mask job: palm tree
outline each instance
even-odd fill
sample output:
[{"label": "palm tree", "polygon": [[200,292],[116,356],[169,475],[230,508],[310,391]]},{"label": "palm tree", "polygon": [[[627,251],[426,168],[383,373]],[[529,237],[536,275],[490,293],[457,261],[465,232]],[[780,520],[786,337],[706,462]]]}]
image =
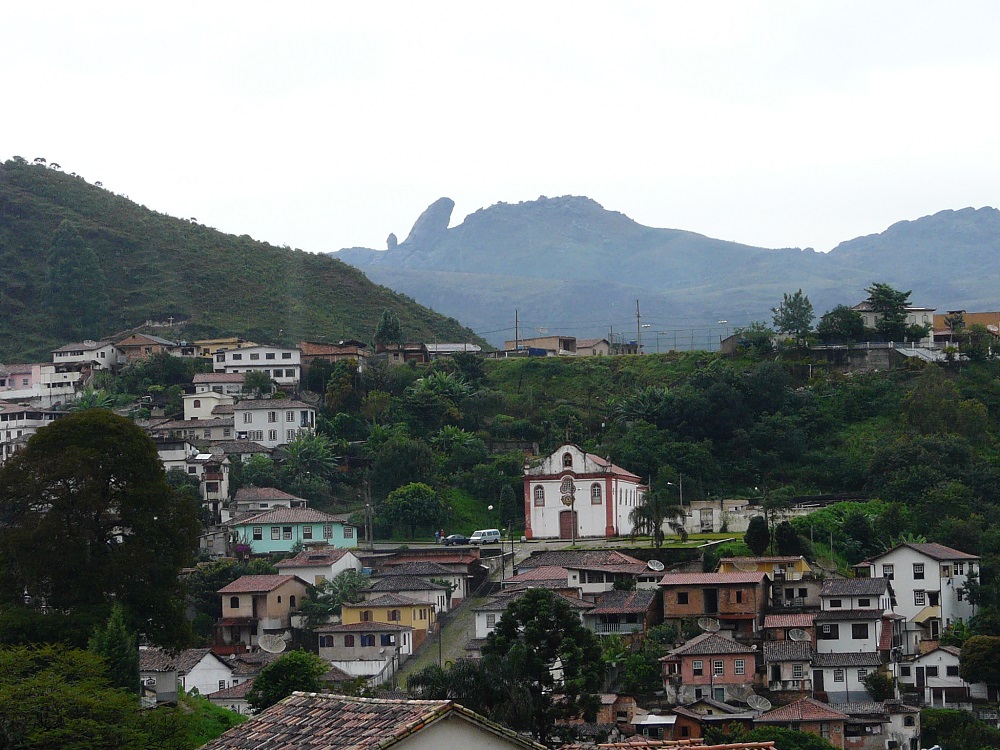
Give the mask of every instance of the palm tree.
[{"label": "palm tree", "polygon": [[112,409],[115,403],[115,397],[111,394],[103,390],[98,390],[88,387],[81,392],[77,399],[70,407],[70,411],[81,411],[94,408]]},{"label": "palm tree", "polygon": [[338,470],[338,459],[335,454],[336,446],[333,440],[324,435],[310,431],[300,431],[293,440],[284,446],[285,466],[296,475],[310,475],[326,479],[332,476]]},{"label": "palm tree", "polygon": [[668,525],[672,532],[681,536],[682,540],[686,540],[687,534],[683,524],[685,513],[683,507],[679,505],[673,494],[660,490],[648,493],[643,504],[635,506],[630,513],[630,519],[633,525],[634,533],[647,534],[652,536],[654,547],[658,548],[662,546],[665,536],[663,528],[664,524]]}]

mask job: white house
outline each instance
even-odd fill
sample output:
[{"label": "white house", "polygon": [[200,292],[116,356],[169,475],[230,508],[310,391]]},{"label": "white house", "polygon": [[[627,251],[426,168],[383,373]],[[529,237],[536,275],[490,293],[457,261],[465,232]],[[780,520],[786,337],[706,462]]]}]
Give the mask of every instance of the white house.
[{"label": "white house", "polygon": [[48,363],[24,364],[0,365],[0,398],[21,403],[28,402],[38,406],[50,407],[60,403],[66,403],[75,400],[83,385],[85,366],[79,363],[56,364]]},{"label": "white house", "polygon": [[34,407],[12,404],[0,401],[0,466],[15,453],[22,448],[30,437],[36,433],[38,429],[45,426],[64,414]]},{"label": "white house", "polygon": [[213,442],[233,440],[234,422],[233,416],[209,419],[171,420],[157,424],[149,429],[155,438],[171,438]]},{"label": "white house", "polygon": [[183,395],[184,415],[184,420],[207,420],[218,418],[219,414],[213,414],[213,409],[219,406],[232,406],[235,402],[234,396],[214,391],[199,392]]},{"label": "white house", "polygon": [[915,692],[919,694],[922,705],[929,707],[971,710],[971,703],[973,699],[986,701],[989,697],[986,683],[970,684],[961,678],[959,672],[961,651],[958,647],[940,646],[907,662],[897,664],[897,678],[902,692]]},{"label": "white house", "polygon": [[303,550],[293,557],[282,560],[275,565],[281,575],[294,575],[313,585],[318,585],[327,580],[331,580],[341,573],[347,570],[363,571],[363,565],[356,555],[347,549],[327,547]]},{"label": "white house", "polygon": [[[915,306],[906,306],[905,311],[906,319],[905,326],[928,326],[929,333],[917,343],[921,346],[929,346],[933,344],[933,323],[935,308],[931,308]],[[865,300],[851,307],[862,316],[866,328],[875,329],[878,317],[869,300]]]},{"label": "white house", "polygon": [[114,369],[126,363],[125,355],[111,342],[86,340],[85,342],[68,344],[52,351],[54,364],[80,363],[87,366],[91,369],[98,370]]},{"label": "white house", "polygon": [[244,373],[239,373],[212,372],[195,374],[192,381],[195,387],[195,394],[211,392],[233,396],[238,396],[243,393]]},{"label": "white house", "polygon": [[864,679],[871,673],[877,671],[884,664],[881,656],[875,652],[839,652],[837,653],[815,653],[812,660],[813,674],[812,686],[815,694],[824,693],[830,703],[839,703],[857,701],[869,701],[871,697],[864,685]]},{"label": "white house", "polygon": [[234,677],[232,666],[208,648],[197,648],[180,651],[173,659],[177,671],[179,684],[186,693],[197,692],[204,696],[240,683],[240,677]]},{"label": "white house", "polygon": [[630,515],[633,509],[645,502],[646,487],[638,476],[596,455],[586,453],[576,445],[566,444],[534,466],[525,468],[524,484],[525,534],[527,538],[613,537],[632,533],[633,525]]},{"label": "white house", "polygon": [[297,387],[301,377],[301,351],[297,348],[285,348],[273,346],[260,345],[217,352],[214,356],[214,371],[231,374],[255,371],[262,371],[269,375],[279,386]]},{"label": "white house", "polygon": [[271,449],[292,442],[300,432],[311,431],[316,427],[316,408],[300,401],[288,399],[254,399],[241,401],[234,408],[234,425],[237,440],[251,440]]},{"label": "white house", "polygon": [[333,662],[335,666],[354,676],[366,676],[378,673],[384,669],[386,660],[394,656],[401,661],[413,654],[413,627],[396,623],[369,622],[321,625],[316,629],[320,658]]},{"label": "white house", "polygon": [[375,579],[363,593],[367,600],[375,599],[385,594],[395,594],[420,602],[434,605],[439,613],[448,611],[450,601],[449,588],[446,584],[437,583],[421,577],[402,575],[394,575]]},{"label": "white house", "polygon": [[443,582],[451,588],[451,602],[453,606],[466,598],[469,593],[469,581],[471,577],[468,573],[441,564],[432,560],[420,560],[383,567],[373,576],[379,578],[395,576],[412,576],[422,578],[426,580]]},{"label": "white house", "polygon": [[889,551],[857,565],[859,573],[865,573],[871,577],[881,576],[891,580],[896,596],[895,611],[906,619],[906,649],[909,654],[918,653],[920,640],[937,640],[942,630],[958,620],[968,621],[975,613],[975,608],[968,596],[969,580],[979,576],[979,557],[936,543],[902,543]]},{"label": "white house", "polygon": [[[524,590],[493,597],[484,604],[474,609],[475,617],[475,636],[477,640],[485,639],[496,627],[508,605],[524,594]],[[583,600],[557,593],[556,595],[568,604],[579,614],[582,624],[584,624],[584,614],[595,608],[595,604]]]}]

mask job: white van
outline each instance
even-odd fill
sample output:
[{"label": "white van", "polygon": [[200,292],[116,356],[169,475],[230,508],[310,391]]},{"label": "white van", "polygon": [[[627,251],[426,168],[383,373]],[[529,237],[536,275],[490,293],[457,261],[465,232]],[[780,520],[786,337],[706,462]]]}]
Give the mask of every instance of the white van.
[{"label": "white van", "polygon": [[499,544],[501,541],[501,535],[498,529],[475,530],[469,540],[469,544]]}]

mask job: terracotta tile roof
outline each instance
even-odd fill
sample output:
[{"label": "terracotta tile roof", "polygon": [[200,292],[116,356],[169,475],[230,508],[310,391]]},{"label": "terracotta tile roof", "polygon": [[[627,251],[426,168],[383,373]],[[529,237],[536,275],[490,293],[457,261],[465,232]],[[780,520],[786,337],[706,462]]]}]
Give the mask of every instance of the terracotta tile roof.
[{"label": "terracotta tile roof", "polygon": [[[559,746],[558,750],[582,750],[596,748],[600,750],[628,750],[690,748],[694,750],[772,750],[776,747],[773,741],[751,742],[742,742],[720,745],[704,745],[701,740],[659,740],[636,736],[619,741],[610,743],[590,744],[576,743]],[[691,712],[687,712],[683,715],[691,714],[700,716]]]},{"label": "terracotta tile roof", "polygon": [[211,449],[214,453],[235,454],[260,453],[270,454],[272,450],[256,442],[247,440],[240,440],[238,441],[221,441],[213,444]]},{"label": "terracotta tile roof", "polygon": [[417,591],[447,591],[449,587],[415,576],[398,575],[377,579],[368,586],[367,592],[394,592]]},{"label": "terracotta tile roof", "polygon": [[232,417],[223,417],[215,419],[172,420],[158,424],[154,429],[159,430],[173,430],[187,428],[196,429],[210,427],[222,428],[229,427],[233,427],[234,421]]},{"label": "terracotta tile roof", "polygon": [[815,614],[815,623],[818,624],[823,622],[836,621],[848,621],[853,620],[857,621],[882,619],[884,613],[880,610],[858,609],[848,609],[846,610],[827,610],[821,611]]},{"label": "terracotta tile roof", "polygon": [[781,564],[794,563],[798,562],[804,558],[800,556],[748,556],[744,557],[725,557],[720,559],[719,563],[720,565],[724,563],[733,564],[747,563],[752,564],[772,564],[777,563]]},{"label": "terracotta tile roof", "polygon": [[278,508],[255,515],[243,518],[238,521],[229,523],[231,525],[243,525],[277,523],[345,523],[341,518],[309,508]]},{"label": "terracotta tile roof", "polygon": [[557,581],[567,585],[569,573],[567,569],[563,567],[551,565],[547,565],[529,569],[518,573],[506,582],[531,581]]},{"label": "terracotta tile roof", "polygon": [[610,467],[612,474],[628,477],[638,481],[641,479],[639,476],[617,465],[612,463],[606,459],[594,454],[587,453],[586,458],[603,467]]},{"label": "terracotta tile roof", "polygon": [[[208,655],[210,655],[219,661],[224,663],[224,661],[214,654],[210,648],[194,648],[181,651],[174,657],[174,661],[180,675],[185,675],[188,673]],[[219,665],[213,665],[215,668]]]},{"label": "terracotta tile roof", "polygon": [[889,710],[884,703],[867,701],[869,702],[853,702],[829,704],[833,709],[852,716],[883,716],[888,719]]},{"label": "terracotta tile roof", "polygon": [[246,399],[239,402],[236,406],[236,410],[244,411],[265,410],[302,409],[315,410],[315,407],[303,402],[292,399]]},{"label": "terracotta tile roof", "polygon": [[888,578],[834,578],[823,581],[820,596],[871,596],[876,597],[886,593],[888,589]]},{"label": "terracotta tile roof", "polygon": [[192,382],[195,384],[223,383],[243,383],[245,377],[244,373],[204,373],[194,374]]},{"label": "terracotta tile roof", "polygon": [[880,632],[878,649],[882,651],[888,651],[892,648],[893,642],[893,629],[891,621],[887,618],[883,620],[882,627]]},{"label": "terracotta tile roof", "polygon": [[[511,603],[531,589],[527,588],[523,590],[507,592],[492,598],[484,604],[474,609],[477,612],[484,612],[503,611]],[[578,610],[590,610],[594,608],[594,604],[576,597],[569,596],[558,592],[554,592],[555,596],[563,600],[571,607]]]},{"label": "terracotta tile roof", "polygon": [[455,716],[476,725],[480,730],[502,738],[511,746],[534,750],[544,750],[544,747],[451,701],[391,700],[296,692],[287,698],[204,746],[202,750],[244,750],[248,748],[264,748],[306,750],[385,750],[441,720]]},{"label": "terracotta tile roof", "polygon": [[648,611],[656,596],[656,591],[649,590],[623,591],[613,590],[600,595],[595,607],[587,613],[592,615],[613,614],[641,614]]},{"label": "terracotta tile roof", "polygon": [[589,569],[589,566],[611,566],[643,564],[641,560],[614,550],[550,550],[542,552],[534,553],[528,558],[518,564],[518,569],[523,570],[545,566],[556,566],[577,569]]},{"label": "terracotta tile roof", "polygon": [[328,683],[336,683],[353,681],[356,678],[338,667],[331,665],[330,669],[321,678],[322,681]]},{"label": "terracotta tile roof", "polygon": [[[455,553],[451,554],[435,554],[432,561],[442,565],[471,565],[479,562],[480,558],[478,555],[469,553]],[[415,554],[411,552],[410,554],[401,554],[397,553],[392,559],[386,559],[380,565],[387,569],[391,567],[416,562],[422,562],[427,560],[427,556]]]},{"label": "terracotta tile roof", "polygon": [[667,658],[671,656],[694,655],[735,654],[754,653],[754,649],[718,633],[703,633],[689,640],[682,645],[668,652]]},{"label": "terracotta tile roof", "polygon": [[233,675],[238,677],[253,676],[259,673],[264,667],[280,658],[281,654],[275,654],[261,651],[259,652],[249,653],[238,655],[235,660],[227,660],[232,668]]},{"label": "terracotta tile roof", "polygon": [[395,632],[412,631],[413,627],[390,623],[373,622],[368,622],[344,624],[332,624],[322,625],[316,628],[314,632],[321,633],[354,632]]},{"label": "terracotta tile roof", "polygon": [[567,565],[566,567],[571,570],[582,570],[599,572],[626,574],[637,576],[643,575],[658,576],[660,572],[649,569],[645,563],[640,563],[616,565]]},{"label": "terracotta tile roof", "polygon": [[700,585],[735,585],[760,584],[767,575],[762,572],[734,572],[730,573],[668,573],[661,580],[659,586],[672,586],[681,585],[685,586]]},{"label": "terracotta tile roof", "polygon": [[269,501],[278,500],[296,500],[301,502],[305,502],[303,499],[277,489],[269,487],[259,487],[251,485],[240,488],[237,492],[233,500],[238,502],[257,501],[265,500]]},{"label": "terracotta tile roof", "polygon": [[785,723],[809,721],[844,721],[848,719],[847,715],[811,698],[804,698],[793,703],[773,709],[756,718],[754,723]]},{"label": "terracotta tile roof", "polygon": [[464,575],[435,561],[414,561],[386,567],[378,572],[375,577],[381,577],[402,575],[415,576],[445,576]]},{"label": "terracotta tile roof", "polygon": [[340,560],[349,553],[349,549],[328,547],[324,548],[303,550],[293,557],[282,560],[275,565],[279,568],[291,568],[312,567],[332,565]]},{"label": "terracotta tile roof", "polygon": [[810,642],[782,641],[764,641],[763,647],[764,663],[791,661],[810,661],[812,654],[812,647]]},{"label": "terracotta tile roof", "polygon": [[411,606],[433,607],[435,605],[393,593],[387,593],[367,601],[359,603],[342,605],[344,609],[367,609],[375,607],[404,606],[413,607]]},{"label": "terracotta tile roof", "polygon": [[159,648],[144,648],[139,650],[139,665],[140,671],[147,672],[167,672],[176,671],[176,667],[174,659],[171,655]]},{"label": "terracotta tile roof", "polygon": [[291,581],[301,581],[293,575],[245,575],[216,592],[220,594],[246,593],[269,592]]},{"label": "terracotta tile roof", "polygon": [[108,341],[96,341],[98,342],[82,343],[73,343],[67,344],[56,349],[50,350],[53,353],[67,351],[93,351],[107,346],[112,343]]},{"label": "terracotta tile roof", "polygon": [[881,656],[876,652],[845,652],[841,653],[817,653],[813,655],[812,663],[814,667],[871,667],[880,666],[883,662]]},{"label": "terracotta tile roof", "polygon": [[233,415],[234,413],[234,406],[231,404],[224,404],[213,407],[211,414],[220,416]]},{"label": "terracotta tile roof", "polygon": [[254,678],[250,677],[236,685],[211,693],[206,696],[208,699],[223,700],[246,699],[246,696],[253,684]]},{"label": "terracotta tile roof", "polygon": [[764,623],[764,629],[797,628],[810,628],[814,626],[815,613],[801,613],[799,614],[786,614],[766,615]]},{"label": "terracotta tile roof", "polygon": [[979,560],[978,556],[960,551],[937,543],[906,543],[902,546],[907,546],[928,556],[940,561],[955,560]]}]

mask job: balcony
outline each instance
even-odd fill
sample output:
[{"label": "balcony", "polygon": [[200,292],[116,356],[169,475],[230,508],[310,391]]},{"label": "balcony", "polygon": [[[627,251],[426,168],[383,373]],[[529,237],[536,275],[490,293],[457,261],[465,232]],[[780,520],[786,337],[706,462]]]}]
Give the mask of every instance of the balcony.
[{"label": "balcony", "polygon": [[803,679],[781,680],[769,680],[768,685],[768,689],[773,692],[788,691],[796,692],[801,691],[812,692],[812,680],[809,678],[801,678]]},{"label": "balcony", "polygon": [[644,626],[640,623],[603,623],[599,622],[594,624],[594,633],[597,635],[613,635],[632,634],[638,632],[642,632]]}]

